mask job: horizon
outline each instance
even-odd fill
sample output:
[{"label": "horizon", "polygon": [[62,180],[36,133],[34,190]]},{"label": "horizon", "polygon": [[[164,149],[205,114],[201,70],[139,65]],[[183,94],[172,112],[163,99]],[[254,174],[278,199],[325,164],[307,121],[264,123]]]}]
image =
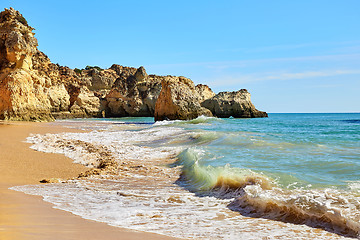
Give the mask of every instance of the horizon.
[{"label": "horizon", "polygon": [[207,84],[214,92],[233,91],[245,88],[251,93],[251,99],[257,109],[271,113],[360,113],[360,34],[357,30],[360,22],[360,16],[357,12],[360,6],[360,2],[354,0],[346,1],[346,4],[335,1],[315,1],[289,2],[283,0],[271,3],[266,1],[251,2],[241,1],[228,1],[226,5],[213,1],[184,1],[180,3],[161,1],[145,2],[105,1],[100,4],[90,1],[62,1],[62,4],[43,1],[30,2],[23,0],[17,1],[5,0],[1,5],[1,10],[12,7],[23,15],[31,26],[39,43],[38,49],[48,55],[52,62],[72,68],[84,68],[88,65],[108,68],[113,64],[138,67],[144,66],[148,74],[185,76],[193,80],[195,84]]}]

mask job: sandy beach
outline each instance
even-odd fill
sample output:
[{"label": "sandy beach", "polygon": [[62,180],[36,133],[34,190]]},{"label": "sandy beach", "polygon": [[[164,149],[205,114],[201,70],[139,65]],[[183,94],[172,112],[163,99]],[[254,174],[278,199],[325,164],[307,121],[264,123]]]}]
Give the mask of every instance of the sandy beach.
[{"label": "sandy beach", "polygon": [[52,208],[52,204],[44,202],[41,197],[28,195],[8,189],[9,187],[28,184],[39,184],[39,181],[46,178],[60,178],[65,179],[75,177],[81,172],[87,169],[84,166],[72,163],[72,161],[62,155],[38,152],[29,148],[30,144],[24,142],[27,136],[31,133],[55,133],[74,130],[55,127],[47,123],[11,122],[0,122],[0,235],[0,239],[9,240],[27,239],[28,240],[34,239],[38,240],[45,239],[146,239],[174,239],[172,238],[150,233],[136,232],[111,226],[101,223],[83,219],[70,213]]}]

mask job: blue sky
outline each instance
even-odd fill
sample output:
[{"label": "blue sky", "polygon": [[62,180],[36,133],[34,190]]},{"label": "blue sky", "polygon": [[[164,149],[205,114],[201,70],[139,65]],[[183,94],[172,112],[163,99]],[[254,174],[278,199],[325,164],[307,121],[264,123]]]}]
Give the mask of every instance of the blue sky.
[{"label": "blue sky", "polygon": [[182,75],[190,78],[196,83],[208,84],[215,92],[224,91],[232,91],[245,88],[251,92],[253,102],[258,109],[270,112],[360,112],[360,0],[286,0],[188,1],[105,1],[54,1],[2,0],[0,4],[1,8],[13,7],[21,12],[35,30],[40,50],[47,54],[53,62],[73,68],[83,68],[87,65],[97,65],[104,68],[110,67],[113,63],[135,67],[144,66],[148,73],[162,75]]}]

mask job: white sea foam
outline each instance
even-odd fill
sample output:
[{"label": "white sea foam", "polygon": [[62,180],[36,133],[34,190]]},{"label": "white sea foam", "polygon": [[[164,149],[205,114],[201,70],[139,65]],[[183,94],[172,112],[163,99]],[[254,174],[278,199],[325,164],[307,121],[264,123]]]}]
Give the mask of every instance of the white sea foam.
[{"label": "white sea foam", "polygon": [[12,188],[15,190],[36,195],[44,196],[44,200],[53,203],[57,208],[69,211],[84,218],[107,223],[113,226],[125,227],[130,229],[151,232],[183,238],[200,239],[326,239],[345,239],[347,238],[324,231],[319,231],[307,226],[273,221],[261,218],[248,218],[226,208],[232,200],[223,200],[212,197],[199,197],[194,193],[186,191],[175,185],[169,186],[148,185],[144,187],[134,188],[135,183],[129,184],[129,181],[137,181],[133,179],[128,179],[123,181],[101,182],[75,181],[63,184],[56,184],[37,186],[25,186]]},{"label": "white sea foam", "polygon": [[[170,138],[185,136],[187,134],[184,130],[177,128],[168,128],[164,129],[146,129],[138,131],[94,131],[87,133],[71,133],[49,134],[41,135],[37,134],[33,134],[27,138],[27,142],[32,143],[31,148],[38,151],[63,154],[68,157],[74,160],[75,163],[79,163],[87,166],[95,164],[95,160],[97,157],[96,153],[89,153],[80,145],[75,145],[72,141],[80,141],[97,145],[104,146],[113,153],[114,157],[120,160],[144,161],[148,161],[151,159],[163,159],[168,158],[177,153],[179,149],[172,147],[163,146],[154,148],[143,146],[138,146],[138,144],[146,145],[158,141],[165,141]],[[62,144],[68,142],[70,144]]]},{"label": "white sea foam", "polygon": [[349,189],[360,194],[360,181],[350,181],[352,182],[348,182],[348,185]]}]

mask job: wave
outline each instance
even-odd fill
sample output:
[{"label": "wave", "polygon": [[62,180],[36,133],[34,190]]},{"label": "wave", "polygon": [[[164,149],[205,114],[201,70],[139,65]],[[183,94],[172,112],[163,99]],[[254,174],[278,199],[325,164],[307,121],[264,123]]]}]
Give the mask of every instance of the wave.
[{"label": "wave", "polygon": [[225,121],[219,118],[213,117],[200,116],[194,119],[185,121],[185,123],[190,124],[195,124],[208,123],[221,122]]},{"label": "wave", "polygon": [[348,120],[340,120],[341,122],[350,123],[356,124],[360,124],[360,119],[350,119]]},{"label": "wave", "polygon": [[225,194],[236,192],[236,190],[243,188],[246,186],[255,184],[260,186],[265,189],[271,189],[272,185],[271,180],[264,175],[254,172],[249,169],[233,168],[228,164],[224,166],[212,167],[214,166],[206,166],[200,163],[200,159],[202,155],[207,154],[203,150],[196,148],[188,148],[178,155],[178,161],[174,164],[182,166],[181,181],[184,184],[193,191],[206,192],[211,191],[215,192],[216,191]]},{"label": "wave", "polygon": [[305,224],[309,226],[320,228],[343,235],[353,237],[359,237],[360,225],[359,221],[360,219],[359,210],[360,212],[360,206],[358,198],[352,194],[332,189],[302,190],[304,189],[286,190],[275,188],[266,191],[256,184],[252,186],[246,186],[243,190],[241,195],[233,201],[229,207],[233,210],[237,210],[243,214],[252,217],[259,217],[299,224]]},{"label": "wave", "polygon": [[201,160],[206,153],[200,149],[194,148],[188,148],[179,155],[177,165],[182,165],[182,172],[178,184],[201,196],[215,196],[222,199],[234,199],[228,206],[229,209],[240,212],[243,215],[251,217],[264,218],[298,224],[304,224],[313,227],[320,228],[346,236],[353,237],[358,237],[360,230],[360,206],[359,193],[355,193],[350,191],[331,189],[308,189],[300,188],[288,190],[278,187],[275,181],[262,174],[254,172],[249,169],[234,168],[229,165],[215,167],[202,165]]},{"label": "wave", "polygon": [[177,125],[194,124],[201,124],[218,122],[222,122],[225,120],[218,118],[214,117],[200,116],[196,118],[191,120],[169,120],[159,121],[155,122],[154,126],[169,125]]}]

